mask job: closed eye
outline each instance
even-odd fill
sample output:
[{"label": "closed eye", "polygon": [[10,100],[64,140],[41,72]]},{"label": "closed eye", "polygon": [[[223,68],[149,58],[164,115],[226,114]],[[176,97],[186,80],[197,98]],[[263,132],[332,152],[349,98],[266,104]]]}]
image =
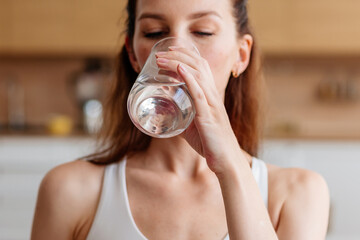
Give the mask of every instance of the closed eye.
[{"label": "closed eye", "polygon": [[[163,37],[163,36],[168,33],[163,31],[160,31],[156,32],[144,33],[144,36],[147,38],[154,39]],[[214,33],[208,32],[195,31],[194,33],[193,31],[193,34],[198,35],[200,37],[209,37],[214,35]]]},{"label": "closed eye", "polygon": [[166,32],[158,31],[160,32],[156,32],[144,33],[144,36],[147,38],[154,39],[159,38],[166,34]]},{"label": "closed eye", "polygon": [[192,32],[195,34],[201,36],[199,37],[204,37],[213,36],[214,34],[210,32],[207,32],[195,31],[196,32]]}]

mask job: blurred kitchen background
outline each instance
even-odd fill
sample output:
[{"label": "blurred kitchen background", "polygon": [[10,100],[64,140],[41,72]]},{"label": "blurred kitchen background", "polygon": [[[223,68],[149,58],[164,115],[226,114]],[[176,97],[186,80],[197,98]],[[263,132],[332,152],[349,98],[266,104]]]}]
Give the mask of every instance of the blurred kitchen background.
[{"label": "blurred kitchen background", "polygon": [[[58,164],[70,161],[94,150],[94,135],[101,124],[102,100],[104,96],[104,85],[113,77],[114,59],[123,41],[124,0],[28,1],[0,0],[0,240],[29,239],[37,191],[41,179],[48,170]],[[249,0],[250,16],[263,57],[264,75],[267,88],[265,112],[265,140],[261,147],[260,156],[265,161],[287,167],[302,167],[317,171],[325,177],[329,185],[331,197],[331,211],[328,240],[360,240],[360,189],[357,185],[360,181],[360,85],[360,0],[337,1],[333,0]]]}]

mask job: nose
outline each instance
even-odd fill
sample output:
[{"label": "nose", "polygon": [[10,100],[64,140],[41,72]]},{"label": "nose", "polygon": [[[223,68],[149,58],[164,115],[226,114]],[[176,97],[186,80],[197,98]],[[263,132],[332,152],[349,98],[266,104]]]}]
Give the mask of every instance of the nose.
[{"label": "nose", "polygon": [[179,36],[174,36],[176,37],[172,37],[171,44],[173,46],[182,47],[186,47],[185,44],[185,42],[188,40],[184,38]]},{"label": "nose", "polygon": [[174,46],[184,48],[191,50],[194,50],[195,52],[199,52],[198,51],[192,39],[188,37],[184,37],[183,35],[172,35],[164,39],[167,39],[166,43],[167,47]]},{"label": "nose", "polygon": [[173,26],[168,37],[171,37],[175,39],[171,43],[175,45],[174,46],[184,47],[188,47],[188,44],[194,44],[193,39],[192,39],[186,26],[178,25],[177,26]]},{"label": "nose", "polygon": [[185,48],[191,50],[196,53],[200,55],[199,49],[196,47],[198,47],[196,43],[191,37],[192,36],[177,35],[171,38],[173,38],[170,46],[175,46]]}]

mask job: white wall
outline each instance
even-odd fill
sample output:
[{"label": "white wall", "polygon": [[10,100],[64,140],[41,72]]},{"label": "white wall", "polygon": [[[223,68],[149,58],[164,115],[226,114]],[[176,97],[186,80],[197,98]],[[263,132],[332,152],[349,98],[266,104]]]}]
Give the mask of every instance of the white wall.
[{"label": "white wall", "polygon": [[[0,240],[29,239],[31,229],[31,225],[38,187],[41,180],[45,173],[54,166],[64,162],[70,161],[91,152],[93,148],[93,142],[86,138],[29,138],[12,137],[8,138],[0,137]],[[324,176],[329,185],[332,203],[331,224],[327,240],[360,240],[360,223],[358,219],[360,215],[360,193],[358,185],[360,181],[360,175],[356,173],[360,172],[360,142],[338,142],[330,141],[326,142],[314,141],[277,141],[273,140],[264,142],[260,157],[267,162],[287,167],[301,167],[315,170]]]},{"label": "white wall", "polygon": [[313,170],[321,174],[326,180],[329,186],[331,201],[331,213],[328,240],[360,240],[360,204],[360,142],[332,141],[268,141],[263,145],[261,156],[267,162],[286,167],[300,167]]},{"label": "white wall", "polygon": [[58,138],[30,137],[22,138],[16,137],[6,138],[2,137],[0,140],[0,240],[24,240],[30,238],[31,226],[38,188],[41,180],[46,172],[53,167],[57,165],[74,159],[90,152],[93,144],[90,139],[82,138]]}]

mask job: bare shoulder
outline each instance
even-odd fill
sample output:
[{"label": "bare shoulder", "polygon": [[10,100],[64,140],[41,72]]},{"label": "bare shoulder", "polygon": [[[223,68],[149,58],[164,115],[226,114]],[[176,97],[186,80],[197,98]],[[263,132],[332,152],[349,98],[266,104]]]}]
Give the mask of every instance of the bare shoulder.
[{"label": "bare shoulder", "polygon": [[98,187],[101,182],[102,177],[104,169],[104,166],[96,165],[87,161],[79,160],[74,161],[62,164],[50,170],[45,176],[42,181],[40,188],[46,191],[59,191],[74,192],[70,196],[76,197],[76,195],[80,195],[78,191],[84,192],[82,191],[91,190]]},{"label": "bare shoulder", "polygon": [[100,191],[103,173],[103,166],[98,166],[89,162],[80,160],[70,162],[60,165],[50,170],[44,177],[41,183],[39,191],[39,197],[43,196],[52,201],[60,203],[65,200],[70,207],[73,204],[87,204],[81,201],[93,197]]},{"label": "bare shoulder", "polygon": [[[52,239],[76,239],[78,234],[82,234],[84,228],[91,225],[92,218],[95,214],[101,191],[104,166],[99,166],[83,160],[77,160],[72,162],[66,163],[58,166],[49,171],[43,179],[40,185],[34,219],[33,226],[32,239],[49,239],[50,235]],[[40,236],[47,236],[43,238]]]},{"label": "bare shoulder", "polygon": [[283,187],[287,194],[290,195],[296,194],[299,191],[304,192],[311,192],[315,190],[320,190],[327,191],[327,184],[324,178],[318,173],[310,170],[299,168],[284,168],[269,164],[267,164],[269,176],[269,183],[275,187]]},{"label": "bare shoulder", "polygon": [[[326,232],[328,222],[329,206],[329,192],[327,184],[324,178],[318,173],[310,170],[298,168],[283,168],[268,164],[269,181],[269,213],[276,219],[273,222],[279,236],[281,236],[285,239],[296,232],[299,237],[294,239],[324,239]],[[270,208],[273,208],[271,213]]]}]

